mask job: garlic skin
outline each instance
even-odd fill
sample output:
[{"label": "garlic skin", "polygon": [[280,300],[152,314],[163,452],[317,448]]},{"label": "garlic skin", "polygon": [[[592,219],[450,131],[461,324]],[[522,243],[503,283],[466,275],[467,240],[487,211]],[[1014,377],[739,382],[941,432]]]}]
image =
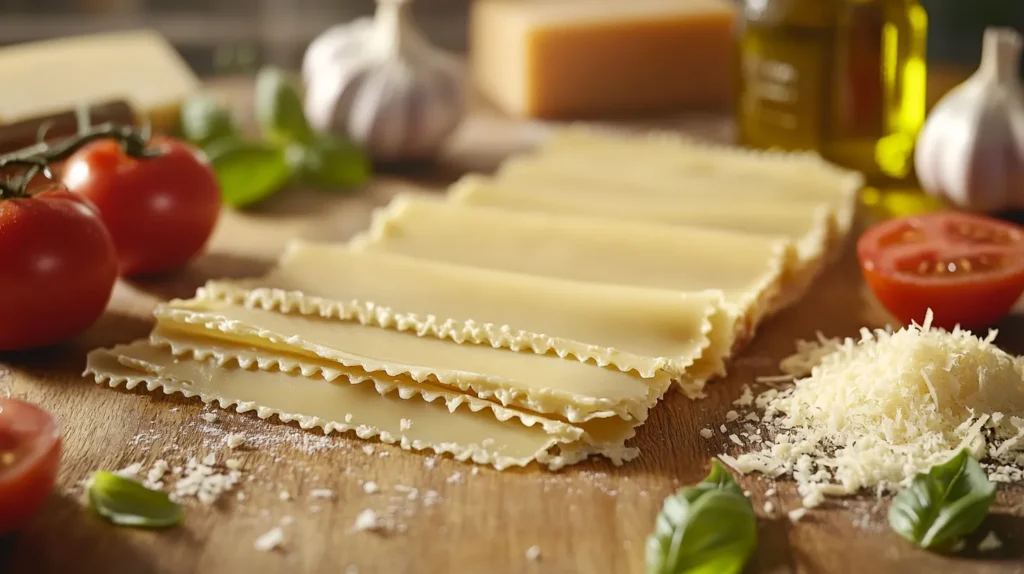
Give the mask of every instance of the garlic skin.
[{"label": "garlic skin", "polygon": [[462,118],[465,105],[462,70],[457,60],[431,45],[412,20],[406,0],[379,0],[374,18],[362,18],[328,29],[311,43],[304,56],[302,71],[306,87],[304,106],[307,119],[315,130],[339,133],[362,147],[377,161],[386,162],[428,159],[435,156]]},{"label": "garlic skin", "polygon": [[915,166],[920,183],[926,192],[965,210],[984,212],[1024,208],[1024,95],[1019,78],[1019,67],[1023,42],[1019,32],[1004,28],[989,28],[985,30],[981,66],[970,78],[952,90],[937,103],[928,118],[919,136],[915,153]]}]

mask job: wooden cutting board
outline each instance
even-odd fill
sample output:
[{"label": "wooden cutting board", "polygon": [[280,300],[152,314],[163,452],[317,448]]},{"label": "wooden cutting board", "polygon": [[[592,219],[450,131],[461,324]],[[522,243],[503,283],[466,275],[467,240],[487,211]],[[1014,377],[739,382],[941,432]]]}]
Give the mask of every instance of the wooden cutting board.
[{"label": "wooden cutting board", "polygon": [[[721,433],[704,440],[698,430],[719,427],[742,387],[756,376],[776,374],[777,361],[792,351],[795,338],[855,334],[860,327],[881,325],[885,317],[863,294],[859,273],[849,253],[826,273],[803,302],[764,324],[754,342],[732,364],[730,377],[711,384],[708,399],[693,403],[675,392],[655,409],[635,440],[643,456],[619,468],[597,458],[559,473],[530,469],[500,473],[439,457],[435,458],[375,444],[344,436],[329,436],[247,414],[211,410],[194,400],[101,388],[80,377],[86,351],[145,336],[151,328],[150,311],[157,300],[189,296],[208,278],[254,276],[265,271],[291,237],[341,241],[367,225],[370,210],[403,188],[438,189],[466,170],[490,170],[506,154],[529,144],[537,129],[511,123],[481,109],[470,115],[439,170],[380,177],[357,194],[331,194],[293,188],[247,214],[226,211],[208,253],[182,272],[158,281],[119,284],[111,307],[93,329],[63,348],[22,355],[0,356],[0,392],[37,402],[57,414],[65,439],[60,485],[27,532],[0,545],[0,571],[21,574],[44,572],[126,574],[347,572],[374,573],[642,573],[645,541],[664,496],[705,476],[711,456],[734,448]],[[948,559],[913,549],[888,530],[884,518],[889,503],[869,497],[832,504],[792,524],[783,512],[800,504],[792,486],[783,481],[773,497],[763,495],[772,484],[748,476],[742,480],[760,514],[760,544],[750,572],[903,573],[907,572],[1024,573],[1024,499],[1019,488],[1002,488],[996,508],[969,546],[993,529],[1006,546],[981,558],[975,552]],[[80,505],[78,483],[90,472],[165,459],[173,466],[213,452],[226,459],[225,434],[244,433],[248,445],[230,454],[243,461],[242,501],[233,492],[213,507],[191,506],[183,527],[160,532],[116,528],[98,519]],[[677,122],[658,123],[720,141],[731,137],[729,121],[714,116],[690,116]],[[393,518],[399,532],[386,536],[351,531],[356,515],[366,507]],[[252,549],[255,538],[284,521],[284,548],[266,554]],[[1010,319],[998,341],[1014,351],[1024,352],[1024,320]],[[249,98],[247,83],[217,87],[243,107]],[[334,500],[312,499],[311,491],[324,488],[334,490]],[[527,560],[527,548],[540,546],[539,560]],[[379,493],[364,493],[364,480],[378,484]],[[199,417],[205,411],[219,414],[212,424]],[[776,512],[762,512],[769,499]]]}]

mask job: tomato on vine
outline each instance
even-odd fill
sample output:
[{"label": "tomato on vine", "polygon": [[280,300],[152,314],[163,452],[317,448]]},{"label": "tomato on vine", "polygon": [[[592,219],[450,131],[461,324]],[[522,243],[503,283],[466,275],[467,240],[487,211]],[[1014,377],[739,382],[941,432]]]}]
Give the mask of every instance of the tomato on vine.
[{"label": "tomato on vine", "polygon": [[221,208],[221,195],[215,174],[203,156],[189,145],[170,137],[153,136],[146,145],[147,157],[137,157],[127,152],[120,142],[108,139],[94,141],[83,146],[67,159],[62,180],[69,189],[89,199],[97,208],[114,241],[117,250],[120,272],[124,277],[162,273],[182,267],[204,247],[213,232]]},{"label": "tomato on vine", "polygon": [[103,312],[110,298],[117,279],[117,260],[113,241],[90,201],[56,186],[31,196],[12,192],[6,188],[0,188],[0,351],[15,351],[54,345],[87,329]]}]

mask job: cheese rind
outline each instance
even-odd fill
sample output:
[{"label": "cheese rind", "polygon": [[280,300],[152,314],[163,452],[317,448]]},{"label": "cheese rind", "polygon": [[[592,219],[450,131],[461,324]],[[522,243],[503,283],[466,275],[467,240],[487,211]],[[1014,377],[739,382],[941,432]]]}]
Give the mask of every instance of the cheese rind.
[{"label": "cheese rind", "polygon": [[449,264],[392,254],[353,251],[337,244],[293,242],[272,272],[261,278],[230,281],[211,281],[199,291],[199,298],[217,299],[266,310],[347,320],[467,343],[574,358],[637,373],[646,379],[662,371],[700,381],[723,371],[722,358],[731,350],[734,318],[724,310],[721,292],[682,293],[568,281]]},{"label": "cheese rind", "polygon": [[141,121],[149,121],[156,131],[175,131],[178,124],[178,108],[182,100],[198,91],[201,83],[167,40],[151,29],[55,39],[4,47],[0,52],[0,75],[7,85],[18,88],[6,90],[0,100],[0,124],[67,111],[87,102],[91,104],[123,99],[131,105]]},{"label": "cheese rind", "polygon": [[377,211],[369,230],[350,241],[354,249],[395,253],[458,264],[579,281],[683,291],[720,290],[741,319],[739,341],[744,340],[760,319],[771,310],[772,303],[781,291],[785,272],[799,264],[793,244],[784,237],[768,238],[764,236],[698,228],[674,228],[610,222],[606,220],[513,212],[491,208],[462,206],[400,193],[387,207]]},{"label": "cheese rind", "polygon": [[537,413],[559,415],[572,422],[615,416],[644,421],[648,411],[667,390],[671,380],[665,373],[646,380],[634,374],[561,359],[555,356],[513,352],[484,345],[463,345],[388,329],[301,315],[287,315],[214,301],[198,300],[175,301],[157,308],[154,314],[160,328],[175,332],[300,356],[317,357],[367,371],[409,376],[417,382],[429,382]]},{"label": "cheese rind", "polygon": [[[187,397],[199,396],[206,403],[216,402],[223,408],[235,407],[238,412],[256,411],[260,419],[276,415],[284,422],[297,421],[302,428],[320,427],[326,432],[353,432],[362,439],[374,438],[409,449],[449,453],[459,460],[468,460],[502,469],[512,466],[524,466],[535,460],[554,469],[579,461],[587,454],[584,448],[573,448],[564,456],[559,449],[568,448],[576,439],[547,433],[539,417],[526,416],[519,422],[502,422],[489,410],[473,411],[466,407],[449,411],[447,406],[417,398],[402,399],[396,391],[380,396],[371,384],[331,383],[288,372],[223,368],[213,361],[171,356],[169,350],[151,346],[144,340],[110,350],[100,349],[89,354],[86,371],[97,383],[125,387],[130,390],[140,385],[151,391],[160,390],[167,394],[180,393]],[[414,422],[403,429],[401,419]]]},{"label": "cheese rind", "polygon": [[625,2],[546,0],[477,0],[472,4],[469,24],[470,72],[477,87],[508,114],[537,117],[582,117],[633,112],[644,113],[690,106],[721,106],[731,101],[734,92],[733,69],[736,7],[726,0],[632,0]]}]

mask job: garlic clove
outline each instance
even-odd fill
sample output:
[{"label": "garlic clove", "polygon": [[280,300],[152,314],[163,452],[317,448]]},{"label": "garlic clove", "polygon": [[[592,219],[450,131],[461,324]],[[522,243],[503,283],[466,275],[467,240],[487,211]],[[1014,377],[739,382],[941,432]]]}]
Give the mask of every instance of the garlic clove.
[{"label": "garlic clove", "polygon": [[990,27],[985,33],[982,63],[977,72],[942,98],[932,111],[920,134],[915,152],[915,165],[920,183],[926,192],[963,209],[978,211],[992,211],[1024,207],[1024,94],[1018,77],[1021,52],[1024,42],[1017,31]]}]

